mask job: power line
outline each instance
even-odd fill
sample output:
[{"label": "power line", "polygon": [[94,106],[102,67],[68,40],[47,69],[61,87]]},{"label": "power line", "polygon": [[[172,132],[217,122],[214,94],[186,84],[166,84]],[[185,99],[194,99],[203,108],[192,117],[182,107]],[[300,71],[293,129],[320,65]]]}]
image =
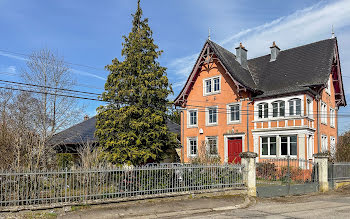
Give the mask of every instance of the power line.
[{"label": "power line", "polygon": [[89,92],[73,90],[72,89],[58,88],[48,86],[38,85],[26,83],[12,81],[2,80],[0,79],[1,83],[2,82],[13,84],[29,86],[45,88],[57,90],[72,92],[76,93],[80,93],[93,95],[97,95],[97,96],[101,95],[101,94]]},{"label": "power line", "polygon": [[[66,61],[62,61],[67,64],[72,65],[83,67],[84,67],[97,70],[101,70],[106,71],[105,69],[95,67],[87,65],[74,63]],[[9,50],[0,49],[0,52],[9,53],[11,54],[23,56],[30,57],[31,55],[23,53],[9,51]]]}]

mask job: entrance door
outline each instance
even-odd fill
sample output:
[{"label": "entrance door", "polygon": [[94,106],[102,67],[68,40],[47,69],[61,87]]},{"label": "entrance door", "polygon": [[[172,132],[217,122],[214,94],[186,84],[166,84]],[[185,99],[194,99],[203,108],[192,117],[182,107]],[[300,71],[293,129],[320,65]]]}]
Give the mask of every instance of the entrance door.
[{"label": "entrance door", "polygon": [[239,155],[242,151],[242,139],[229,139],[228,142],[228,162],[230,163],[234,162],[235,163],[241,163],[241,159]]}]

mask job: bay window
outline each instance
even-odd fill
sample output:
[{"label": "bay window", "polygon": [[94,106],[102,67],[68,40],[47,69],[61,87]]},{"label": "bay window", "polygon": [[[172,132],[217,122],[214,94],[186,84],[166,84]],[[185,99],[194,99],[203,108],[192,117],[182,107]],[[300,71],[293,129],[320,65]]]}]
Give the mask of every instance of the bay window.
[{"label": "bay window", "polygon": [[268,118],[268,103],[261,103],[259,104],[258,105],[258,116],[260,119],[263,118]]},{"label": "bay window", "polygon": [[276,136],[272,136],[274,137],[261,137],[261,155],[263,156],[276,155],[276,145],[277,141],[276,140]]},{"label": "bay window", "polygon": [[285,102],[283,101],[276,101],[272,103],[273,113],[273,117],[284,117],[285,113]]},{"label": "bay window", "polygon": [[280,152],[282,156],[288,156],[286,155],[295,156],[297,155],[297,135],[292,135],[290,136],[281,136],[281,139]]},{"label": "bay window", "polygon": [[289,102],[289,115],[292,116],[301,115],[301,99],[297,98],[287,101]]}]

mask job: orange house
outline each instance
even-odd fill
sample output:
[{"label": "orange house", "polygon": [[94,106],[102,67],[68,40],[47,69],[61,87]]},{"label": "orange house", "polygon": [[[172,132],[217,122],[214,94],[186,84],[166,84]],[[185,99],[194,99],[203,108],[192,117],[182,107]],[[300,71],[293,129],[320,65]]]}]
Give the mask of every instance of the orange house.
[{"label": "orange house", "polygon": [[336,38],[332,38],[285,50],[281,50],[275,43],[270,47],[272,53],[252,59],[247,60],[247,49],[240,44],[236,49],[236,55],[208,39],[205,43],[184,87],[175,100],[175,105],[182,107],[181,120],[181,137],[182,145],[181,158],[183,162],[188,162],[204,153],[209,156],[219,157],[222,163],[240,162],[239,153],[245,151],[252,151],[258,153],[258,159],[280,158],[288,156],[295,158],[309,160],[315,152],[330,151],[334,153],[337,140],[338,124],[338,108],[346,105],[343,86],[337,42]]}]

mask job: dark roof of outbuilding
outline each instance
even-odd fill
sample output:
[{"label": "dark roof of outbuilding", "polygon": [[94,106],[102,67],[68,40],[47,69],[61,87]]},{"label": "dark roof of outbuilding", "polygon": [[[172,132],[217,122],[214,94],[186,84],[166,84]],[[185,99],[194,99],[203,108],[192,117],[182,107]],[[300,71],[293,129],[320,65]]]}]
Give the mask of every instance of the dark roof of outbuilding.
[{"label": "dark roof of outbuilding", "polygon": [[[62,145],[75,144],[79,144],[90,141],[91,142],[96,142],[97,140],[94,135],[96,128],[95,129],[96,123],[96,118],[94,115],[94,117],[73,126],[56,134],[49,140],[49,144],[54,145]],[[169,120],[166,121],[169,131],[174,133],[179,134],[181,129],[179,125]]]}]

